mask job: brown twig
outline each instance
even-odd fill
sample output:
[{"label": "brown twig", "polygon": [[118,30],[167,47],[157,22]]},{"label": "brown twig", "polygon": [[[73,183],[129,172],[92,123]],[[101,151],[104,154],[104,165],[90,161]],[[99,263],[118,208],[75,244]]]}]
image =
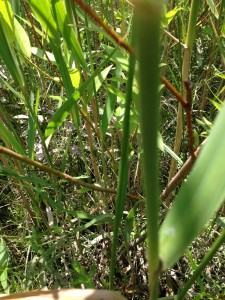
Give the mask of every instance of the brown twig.
[{"label": "brown twig", "polygon": [[176,98],[181,104],[184,108],[187,107],[188,103],[184,100],[182,96],[177,90],[165,77],[161,77],[160,79],[161,81],[166,87]]},{"label": "brown twig", "polygon": [[[119,35],[105,23],[104,22],[89,5],[85,4],[82,0],[72,0],[86,13],[101,27],[105,30],[108,35],[112,37],[115,42],[123,48],[129,53],[131,54],[135,54],[135,53],[134,49],[127,44],[123,38]],[[177,90],[165,77],[160,77],[161,81],[166,87],[176,98],[182,105],[185,108],[187,106],[187,102],[185,101],[181,95]]]},{"label": "brown twig", "polygon": [[162,199],[165,200],[169,197],[174,190],[187,176],[191,170],[196,158],[199,154],[203,144],[205,143],[203,142],[201,146],[198,147],[193,156],[191,155],[184,164],[181,168],[169,183],[164,190],[161,196]]},{"label": "brown twig", "polygon": [[[171,194],[175,189],[187,176],[190,172],[192,168],[195,161],[192,156],[190,156],[176,175],[169,183],[162,193],[161,195],[161,199],[165,201]],[[138,245],[143,242],[144,242],[147,236],[147,232],[145,230],[145,232],[138,237],[138,238],[133,241],[121,252],[120,256],[126,255],[125,254],[125,253],[133,249]],[[199,146],[195,152],[195,156],[196,158],[199,154],[205,142],[206,141],[204,141],[201,146]]]},{"label": "brown twig", "polygon": [[134,54],[134,49],[127,44],[123,38],[119,35],[105,23],[104,22],[101,17],[99,17],[97,13],[88,5],[83,2],[84,1],[78,0],[72,0],[84,11],[100,26],[104,29],[109,36],[113,38],[114,41],[119,45],[130,53]]},{"label": "brown twig", "polygon": [[[58,177],[74,184],[75,185],[85,187],[91,190],[113,194],[114,194],[118,193],[116,189],[109,188],[105,188],[97,185],[88,183],[77,179],[67,174],[45,165],[41,163],[28,158],[13,151],[5,147],[1,146],[0,147],[0,153],[4,153],[4,154],[12,157],[25,163],[29,165],[31,165],[50,174],[52,174]],[[135,201],[138,201],[142,199],[141,197],[133,195],[134,194],[127,193],[126,196],[131,199]]]}]

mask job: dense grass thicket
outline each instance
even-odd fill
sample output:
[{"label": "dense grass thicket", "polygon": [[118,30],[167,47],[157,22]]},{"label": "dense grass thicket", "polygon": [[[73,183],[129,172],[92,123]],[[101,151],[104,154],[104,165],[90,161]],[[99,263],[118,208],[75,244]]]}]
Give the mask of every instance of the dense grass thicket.
[{"label": "dense grass thicket", "polygon": [[225,139],[224,135],[225,113],[223,106],[225,70],[225,26],[224,13],[225,1],[171,0],[159,5],[159,1],[141,0],[57,0],[0,0],[0,217],[0,292],[8,294],[39,289],[80,288],[115,289],[128,299],[225,299],[225,211],[223,203],[225,198]]}]

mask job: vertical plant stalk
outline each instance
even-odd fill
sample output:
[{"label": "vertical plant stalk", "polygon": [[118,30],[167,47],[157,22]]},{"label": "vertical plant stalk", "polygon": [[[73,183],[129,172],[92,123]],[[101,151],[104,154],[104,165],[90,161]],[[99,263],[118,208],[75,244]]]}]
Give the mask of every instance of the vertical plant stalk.
[{"label": "vertical plant stalk", "polygon": [[88,141],[90,149],[91,160],[94,174],[96,181],[96,182],[100,182],[100,176],[98,168],[97,163],[95,152],[94,142],[92,134],[91,128],[88,123],[88,122],[85,121],[85,126],[87,133],[88,137]]},{"label": "vertical plant stalk", "polygon": [[[91,95],[91,99],[90,103],[94,121],[95,128],[99,128],[99,115],[97,99],[96,88],[94,78],[92,82],[93,86],[94,93],[95,94]],[[89,54],[90,68],[93,74],[94,72],[94,65],[92,56],[92,52],[91,41],[93,37],[88,29],[89,28],[89,24],[87,16],[87,14],[85,14],[85,23],[87,40],[87,50]],[[92,162],[95,176],[97,182],[98,184],[101,180],[99,172],[97,165],[97,158],[93,148],[91,151]],[[85,106],[84,104],[87,115],[89,115],[86,105]],[[101,145],[101,141],[100,134],[97,135],[100,140]],[[85,124],[86,128],[90,125],[87,123]],[[91,131],[91,128],[89,128],[89,131]],[[103,161],[102,164],[104,165]],[[103,148],[102,151],[103,153]]]},{"label": "vertical plant stalk", "polygon": [[[197,16],[200,5],[200,1],[198,0],[192,0],[187,32],[186,45],[184,52],[182,71],[182,81],[185,82],[189,80],[190,65],[191,57],[192,50],[195,36],[195,33],[197,21]],[[183,128],[183,111],[182,106],[179,102],[178,109],[176,133],[176,134],[174,146],[174,152],[178,155],[179,155],[182,138]],[[170,169],[168,182],[169,181],[174,177],[176,171],[177,163],[174,159],[172,159]],[[185,99],[186,95],[184,90],[183,96]]]},{"label": "vertical plant stalk", "polygon": [[188,144],[189,150],[191,157],[195,159],[194,146],[194,137],[192,127],[192,89],[192,83],[189,81],[185,81],[184,84],[186,92],[186,96],[187,104],[185,108],[186,114],[187,131],[188,139]]},{"label": "vertical plant stalk", "polygon": [[194,283],[201,273],[209,263],[209,261],[213,258],[215,254],[223,243],[224,243],[225,239],[225,229],[224,229],[220,236],[217,239],[214,243],[211,248],[208,252],[204,257],[201,262],[197,268],[194,272],[190,279],[185,283],[180,292],[176,298],[176,300],[182,300],[188,291]]},{"label": "vertical plant stalk", "polygon": [[159,125],[159,51],[161,8],[157,2],[153,4],[143,1],[136,4],[135,12],[137,32],[137,42],[140,79],[140,118],[142,137],[143,159],[144,188],[146,200],[147,234],[148,248],[147,252],[149,265],[149,285],[150,299],[157,299],[158,293],[158,274],[160,265],[158,239],[158,216],[159,206],[158,161],[158,156],[157,137]]},{"label": "vertical plant stalk", "polygon": [[[127,83],[126,98],[125,111],[123,123],[123,133],[121,149],[121,157],[119,169],[119,179],[116,200],[116,209],[115,214],[113,235],[112,250],[110,268],[110,281],[109,286],[112,290],[114,286],[114,282],[116,259],[116,253],[118,240],[119,230],[120,227],[124,209],[127,186],[128,181],[129,165],[128,167],[129,162],[128,158],[129,154],[129,145],[130,123],[130,110],[132,99],[132,90],[133,80],[135,69],[135,64],[136,60],[134,55],[130,54],[129,64],[128,79]],[[132,35],[132,44],[134,41],[134,34],[132,30],[133,37]],[[135,28],[133,25],[133,30]]]}]

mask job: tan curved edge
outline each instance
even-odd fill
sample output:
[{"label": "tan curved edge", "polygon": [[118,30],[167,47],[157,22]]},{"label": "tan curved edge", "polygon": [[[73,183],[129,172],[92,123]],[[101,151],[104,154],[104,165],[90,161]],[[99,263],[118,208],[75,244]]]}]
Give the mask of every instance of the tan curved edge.
[{"label": "tan curved edge", "polygon": [[84,289],[60,289],[62,290],[40,291],[32,291],[24,293],[14,294],[5,296],[1,295],[0,294],[1,300],[10,300],[8,299],[17,300],[23,300],[21,299],[28,300],[126,300],[126,298],[120,295],[117,292],[106,290]]}]

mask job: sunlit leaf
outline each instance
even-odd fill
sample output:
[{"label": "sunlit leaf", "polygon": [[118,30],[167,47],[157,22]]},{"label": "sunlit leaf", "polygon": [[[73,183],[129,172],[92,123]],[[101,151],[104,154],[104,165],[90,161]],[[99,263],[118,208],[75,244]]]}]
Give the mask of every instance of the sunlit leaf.
[{"label": "sunlit leaf", "polygon": [[171,10],[166,13],[165,14],[162,20],[162,25],[164,28],[167,27],[176,15],[177,13],[180,9],[181,8],[176,8],[172,10]]},{"label": "sunlit leaf", "polygon": [[9,43],[12,45],[15,40],[15,36],[14,19],[14,15],[11,6],[10,2],[5,0],[0,0],[0,11],[2,27],[3,27],[5,34]]},{"label": "sunlit leaf", "polygon": [[42,49],[36,47],[32,47],[31,50],[32,54],[36,55],[38,57],[47,61],[49,60],[54,64],[56,63],[55,58],[53,54],[47,51],[44,52]]},{"label": "sunlit leaf", "polygon": [[0,238],[0,282],[4,290],[6,290],[8,287],[8,273],[7,268],[9,260],[9,255],[7,247],[3,239],[4,238]]},{"label": "sunlit leaf", "polygon": [[70,75],[71,81],[74,87],[78,89],[80,85],[80,80],[81,78],[80,73],[78,69],[72,69],[71,71],[70,69],[70,73],[69,71]]},{"label": "sunlit leaf", "polygon": [[69,99],[60,106],[60,107],[53,116],[50,122],[49,122],[45,131],[45,138],[49,137],[52,134],[56,131],[67,117],[71,110],[73,103],[74,105],[74,101],[73,99]]},{"label": "sunlit leaf", "polygon": [[207,0],[207,2],[214,16],[218,19],[219,18],[219,14],[216,4],[214,2],[216,1],[212,0]]},{"label": "sunlit leaf", "polygon": [[0,56],[3,60],[16,84],[21,85],[19,86],[24,87],[24,79],[22,73],[20,69],[19,64],[13,49],[11,46],[11,39],[12,38],[8,39],[9,34],[6,34],[5,29],[3,25],[4,24],[3,20],[3,16],[0,10],[0,39],[1,43],[0,52]]},{"label": "sunlit leaf", "polygon": [[76,37],[74,29],[71,25],[63,2],[62,0],[57,0],[59,1],[52,1],[52,9],[54,17],[59,29],[65,40],[69,49],[71,49],[72,52],[74,56],[74,59],[79,62],[82,67],[88,72],[88,68],[85,60],[80,46]]},{"label": "sunlit leaf", "polygon": [[30,57],[31,55],[31,47],[29,38],[26,32],[20,23],[15,18],[15,37],[16,41],[18,44],[21,51],[25,56]]}]

